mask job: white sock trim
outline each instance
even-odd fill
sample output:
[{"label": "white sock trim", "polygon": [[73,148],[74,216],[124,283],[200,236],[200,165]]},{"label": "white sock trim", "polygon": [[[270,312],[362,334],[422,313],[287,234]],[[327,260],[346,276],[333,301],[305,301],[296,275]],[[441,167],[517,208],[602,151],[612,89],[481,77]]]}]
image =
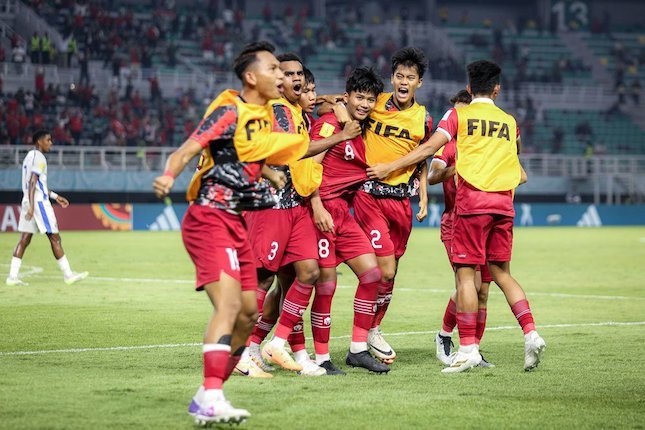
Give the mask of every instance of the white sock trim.
[{"label": "white sock trim", "polygon": [[9,277],[12,278],[18,278],[18,276],[22,261],[22,259],[13,256],[10,264],[10,268]]},{"label": "white sock trim", "polygon": [[363,351],[367,351],[367,342],[351,342],[350,347],[350,352],[353,353],[358,353]]},{"label": "white sock trim", "polygon": [[65,277],[69,277],[73,275],[69,262],[65,254],[64,256],[57,260],[59,267],[63,273]]},{"label": "white sock trim", "polygon": [[231,349],[230,345],[222,344],[203,344],[203,351],[204,353],[214,351],[226,351],[230,352],[232,350]]},{"label": "white sock trim", "polygon": [[324,362],[326,361],[330,361],[330,354],[328,353],[326,354],[317,354],[315,355],[316,359],[315,358],[316,364],[320,365]]}]

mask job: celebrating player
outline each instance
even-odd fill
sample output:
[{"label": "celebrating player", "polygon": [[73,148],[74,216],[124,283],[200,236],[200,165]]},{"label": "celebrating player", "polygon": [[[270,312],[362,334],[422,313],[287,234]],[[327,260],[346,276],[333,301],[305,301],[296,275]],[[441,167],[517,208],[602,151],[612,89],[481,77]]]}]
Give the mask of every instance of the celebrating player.
[{"label": "celebrating player", "polygon": [[469,106],[450,110],[444,115],[437,130],[426,144],[392,163],[375,165],[368,170],[368,176],[378,178],[385,177],[400,168],[414,165],[430,156],[452,139],[456,138],[457,157],[455,166],[457,182],[453,227],[452,260],[457,268],[457,324],[460,335],[460,347],[450,367],[443,369],[444,373],[462,372],[479,364],[482,359],[475,341],[478,303],[475,282],[476,267],[487,263],[493,279],[503,291],[512,310],[524,332],[525,340],[525,353],[524,370],[536,368],[547,345],[535,329],[532,313],[524,292],[519,284],[510,274],[510,267],[514,213],[513,192],[522,179],[522,169],[518,159],[517,129],[515,119],[496,106],[494,100],[499,96],[501,69],[496,63],[481,59],[466,66],[469,79],[468,91],[474,98]]},{"label": "celebrating player", "polygon": [[22,262],[22,258],[31,241],[33,234],[38,231],[47,235],[54,255],[63,274],[65,284],[71,285],[87,277],[89,272],[74,273],[71,268],[63,249],[56,219],[50,199],[54,200],[64,208],[69,206],[68,199],[48,189],[47,178],[47,164],[44,153],[49,152],[53,144],[50,131],[38,130],[32,135],[32,141],[35,148],[28,152],[22,164],[22,183],[23,197],[18,229],[21,234],[19,241],[14,250],[10,266],[10,272],[5,284],[9,286],[25,286],[29,284],[19,279],[19,272]]},{"label": "celebrating player", "polygon": [[[412,212],[409,198],[417,192],[416,185],[419,181],[415,176],[416,164],[392,172],[386,177],[366,181],[361,191],[357,192],[353,203],[355,218],[363,230],[369,237],[382,273],[383,282],[378,298],[378,308],[369,334],[368,343],[373,354],[386,363],[391,363],[397,355],[381,334],[380,325],[388,309],[392,297],[394,282],[399,260],[405,252],[412,227]],[[367,162],[370,166],[380,163],[388,163],[408,153],[429,138],[432,127],[432,119],[424,107],[418,104],[414,97],[417,89],[421,86],[427,65],[424,52],[416,48],[402,48],[392,56],[392,77],[393,93],[384,93],[379,96],[375,107],[369,118],[365,141]],[[420,209],[416,217],[421,222],[427,215],[427,166],[424,160],[419,167],[421,180],[418,192]]]},{"label": "celebrating player", "polygon": [[[286,369],[300,372],[305,375],[316,376],[324,375],[326,370],[313,363],[304,349],[296,350],[296,361],[285,350],[285,341],[305,311],[319,275],[315,229],[304,200],[317,189],[322,178],[322,166],[309,157],[287,165],[273,167],[285,173],[288,183],[283,189],[276,191],[277,203],[273,208],[248,214],[249,229],[259,268],[258,275],[260,290],[258,294],[258,306],[280,268],[292,266],[296,276],[291,284],[281,283],[282,287],[288,287],[289,291],[284,297],[282,319],[287,323],[277,326],[274,338],[261,349],[261,358]],[[285,134],[298,134],[308,139],[308,131],[299,102],[304,82],[303,64],[297,55],[289,53],[278,56],[280,66],[285,76],[281,99],[272,101],[273,109],[273,128]],[[249,354],[255,363],[262,367],[262,362],[257,356],[260,344],[276,321],[267,319],[264,314],[255,327],[249,343]],[[348,136],[337,136],[331,139],[312,142],[306,155],[312,155],[338,143]],[[304,341],[300,346],[304,348]]]},{"label": "celebrating player", "polygon": [[203,354],[204,364],[204,380],[188,409],[199,423],[220,422],[241,422],[250,415],[247,410],[235,408],[225,399],[222,388],[238,361],[257,317],[256,293],[257,283],[255,262],[244,223],[240,215],[240,211],[272,207],[275,202],[267,185],[259,181],[263,163],[284,164],[301,158],[307,150],[307,141],[302,135],[271,132],[271,107],[267,102],[280,96],[279,89],[284,76],[273,53],[274,47],[266,42],[257,42],[246,46],[234,62],[235,73],[242,82],[242,91],[225,90],[212,102],[197,129],[168,159],[165,173],[155,179],[153,186],[157,197],[167,196],[174,183],[174,178],[181,173],[191,159],[201,153],[200,162],[187,191],[187,199],[191,202],[182,224],[182,238],[196,268],[196,289],[206,291],[214,309],[204,336]]}]

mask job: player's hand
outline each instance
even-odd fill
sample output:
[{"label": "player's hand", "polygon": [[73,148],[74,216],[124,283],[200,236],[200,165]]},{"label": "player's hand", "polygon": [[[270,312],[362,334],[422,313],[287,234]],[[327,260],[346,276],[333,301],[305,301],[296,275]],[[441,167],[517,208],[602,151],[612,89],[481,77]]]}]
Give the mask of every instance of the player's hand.
[{"label": "player's hand", "polygon": [[319,208],[314,208],[314,222],[316,226],[321,232],[334,234],[334,226],[333,219],[331,215],[323,206]]},{"label": "player's hand", "polygon": [[416,218],[418,222],[422,222],[427,216],[428,211],[427,210],[428,203],[427,198],[425,199],[421,199],[419,203],[419,210],[417,214],[416,213]]},{"label": "player's hand", "polygon": [[371,179],[375,179],[382,180],[388,177],[392,173],[387,164],[379,163],[367,169],[367,176]]},{"label": "player's hand", "polygon": [[342,132],[346,138],[343,140],[350,140],[356,137],[361,134],[362,130],[359,122],[354,120],[346,122],[343,128]]},{"label": "player's hand", "polygon": [[333,94],[331,95],[318,95],[316,98],[316,105],[322,104],[325,103],[334,104],[338,102],[343,100],[343,96],[341,95]]},{"label": "player's hand", "polygon": [[352,121],[352,119],[349,114],[345,105],[343,102],[338,102],[336,103],[335,103],[332,109],[337,119],[340,124],[345,124]]},{"label": "player's hand", "polygon": [[56,197],[56,201],[61,207],[66,208],[69,206],[69,201],[65,198],[59,195]]},{"label": "player's hand", "polygon": [[25,216],[25,219],[28,221],[32,219],[33,217],[34,210],[33,206],[29,208]]},{"label": "player's hand", "polygon": [[266,178],[267,179],[271,182],[274,188],[278,190],[283,188],[285,187],[287,182],[287,178],[285,173],[281,171],[273,171],[274,173],[275,174],[270,177]]},{"label": "player's hand", "polygon": [[174,183],[174,179],[167,175],[162,175],[154,179],[153,185],[153,189],[155,194],[158,198],[162,198],[168,195]]}]

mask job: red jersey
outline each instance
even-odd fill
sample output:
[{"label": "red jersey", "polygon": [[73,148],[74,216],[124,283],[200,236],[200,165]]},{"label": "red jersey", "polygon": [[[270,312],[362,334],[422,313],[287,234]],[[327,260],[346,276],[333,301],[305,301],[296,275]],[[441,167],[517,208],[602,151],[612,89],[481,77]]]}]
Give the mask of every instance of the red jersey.
[{"label": "red jersey", "polygon": [[[455,213],[462,215],[487,214],[497,214],[509,216],[515,216],[513,204],[513,191],[488,192],[480,190],[470,184],[459,176],[459,172],[457,172],[457,181],[455,203]],[[456,138],[458,131],[458,112],[454,109],[450,109],[443,117],[437,126],[437,131],[441,132],[452,141]],[[457,145],[455,143],[455,159],[459,157]],[[520,137],[519,126],[516,130],[518,140]]]},{"label": "red jersey", "polygon": [[[362,136],[359,135],[353,139],[342,142],[328,149],[322,162],[323,168],[323,178],[319,190],[322,201],[350,195],[359,188],[361,184],[367,180],[366,171],[368,167],[365,154],[365,146]],[[338,133],[342,130],[335,115],[331,112],[323,115],[313,124],[309,137],[312,141],[324,139]]]},{"label": "red jersey", "polygon": [[[441,220],[441,241],[447,241],[452,239],[452,226],[454,214],[455,200],[457,192],[454,175],[442,182],[445,208]],[[444,163],[446,168],[450,167],[455,165],[456,145],[456,140],[453,139],[443,147],[441,152],[434,156],[434,160],[438,160]]]}]

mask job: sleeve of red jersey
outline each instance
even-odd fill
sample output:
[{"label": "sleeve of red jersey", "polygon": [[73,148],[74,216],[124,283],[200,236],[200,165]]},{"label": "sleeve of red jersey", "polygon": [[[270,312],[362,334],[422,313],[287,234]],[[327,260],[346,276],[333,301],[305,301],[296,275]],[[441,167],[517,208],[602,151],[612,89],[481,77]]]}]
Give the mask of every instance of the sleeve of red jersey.
[{"label": "sleeve of red jersey", "polygon": [[295,133],[295,125],[293,117],[291,110],[281,104],[277,103],[273,105],[274,123],[273,131],[278,132]]},{"label": "sleeve of red jersey", "polygon": [[235,105],[231,104],[217,107],[206,117],[202,119],[195,131],[191,134],[190,139],[199,143],[204,149],[211,141],[220,140],[228,140],[233,138],[236,130],[237,114],[237,110]]},{"label": "sleeve of red jersey", "polygon": [[321,140],[331,136],[339,132],[340,128],[337,119],[333,113],[327,113],[320,117],[313,125],[310,132],[310,140],[313,141]]},{"label": "sleeve of red jersey", "polygon": [[435,154],[434,159],[440,160],[447,166],[454,164],[456,151],[455,140],[453,139]]},{"label": "sleeve of red jersey", "polygon": [[440,121],[437,128],[437,132],[441,132],[443,134],[447,137],[449,141],[456,137],[458,129],[458,114],[455,108],[450,108],[444,115]]}]

